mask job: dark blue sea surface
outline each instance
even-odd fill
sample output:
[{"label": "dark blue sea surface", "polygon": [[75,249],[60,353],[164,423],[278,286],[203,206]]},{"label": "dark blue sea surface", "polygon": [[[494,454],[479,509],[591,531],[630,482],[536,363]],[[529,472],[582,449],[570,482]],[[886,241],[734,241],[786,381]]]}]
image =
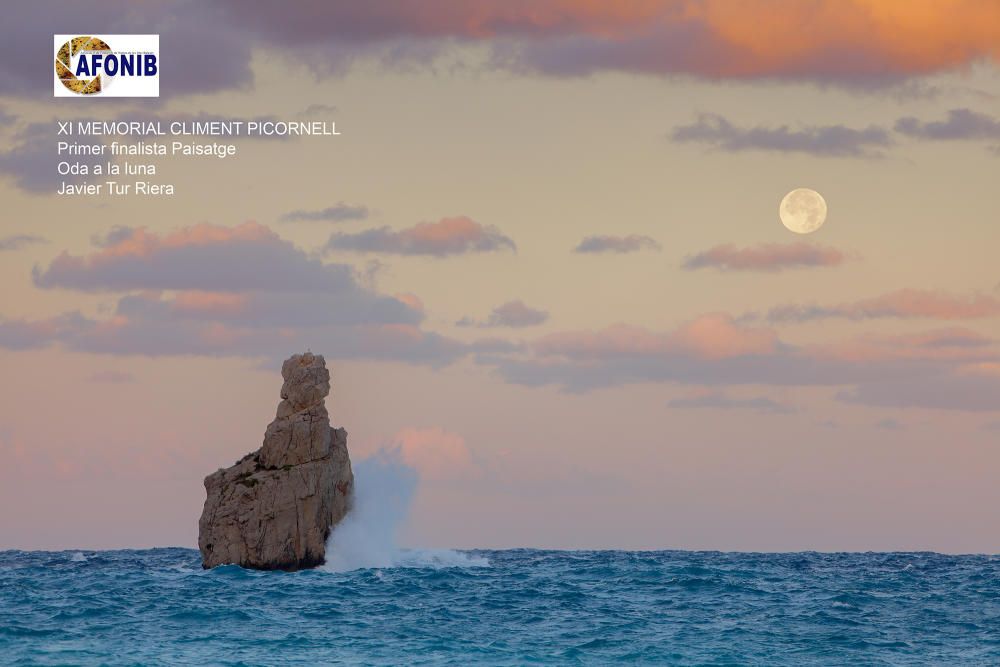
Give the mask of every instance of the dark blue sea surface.
[{"label": "dark blue sea surface", "polygon": [[538,551],[413,552],[406,566],[351,571],[256,572],[230,566],[203,572],[196,550],[168,548],[137,551],[0,552],[0,664],[51,665],[241,664],[246,665],[392,664],[397,665],[537,664],[882,665],[1000,665],[1000,556],[947,556],[930,553],[758,554],[704,552]]}]

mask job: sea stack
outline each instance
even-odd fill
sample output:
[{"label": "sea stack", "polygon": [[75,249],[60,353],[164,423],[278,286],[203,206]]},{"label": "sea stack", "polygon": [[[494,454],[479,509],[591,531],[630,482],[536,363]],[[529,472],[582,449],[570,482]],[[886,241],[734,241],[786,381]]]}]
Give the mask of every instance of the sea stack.
[{"label": "sea stack", "polygon": [[342,428],[332,428],[324,401],[330,390],[330,375],[323,356],[307,353],[294,355],[283,363],[281,397],[276,417],[266,429],[263,445],[228,468],[219,470],[204,479],[207,497],[199,524],[199,543],[204,569],[224,564],[236,564],[247,568],[293,570],[314,567],[324,563],[326,542],[331,530],[347,513],[353,490],[353,476],[347,446],[347,432]]}]

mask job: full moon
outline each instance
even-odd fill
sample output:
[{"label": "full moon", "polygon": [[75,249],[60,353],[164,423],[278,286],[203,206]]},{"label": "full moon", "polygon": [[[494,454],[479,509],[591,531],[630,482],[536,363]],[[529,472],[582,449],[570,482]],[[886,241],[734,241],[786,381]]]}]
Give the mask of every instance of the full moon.
[{"label": "full moon", "polygon": [[785,195],[781,202],[779,209],[779,217],[784,226],[791,231],[800,234],[807,234],[815,232],[825,221],[827,214],[827,205],[823,197],[816,191],[806,188],[798,188]]}]

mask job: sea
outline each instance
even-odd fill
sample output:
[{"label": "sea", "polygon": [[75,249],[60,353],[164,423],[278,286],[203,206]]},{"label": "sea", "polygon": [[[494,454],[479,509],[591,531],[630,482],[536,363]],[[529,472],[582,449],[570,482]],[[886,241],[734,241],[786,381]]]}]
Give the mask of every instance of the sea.
[{"label": "sea", "polygon": [[182,547],[142,550],[0,551],[0,665],[479,665],[1000,665],[1000,556],[955,556],[932,553],[733,553],[688,551],[398,550],[378,563],[342,562],[306,572],[260,572],[229,566],[203,571],[197,550]]}]

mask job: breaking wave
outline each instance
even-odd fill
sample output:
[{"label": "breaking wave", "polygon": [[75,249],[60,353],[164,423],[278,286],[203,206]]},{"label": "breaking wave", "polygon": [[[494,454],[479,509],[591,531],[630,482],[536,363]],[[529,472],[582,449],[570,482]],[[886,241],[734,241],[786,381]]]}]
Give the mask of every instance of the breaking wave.
[{"label": "breaking wave", "polygon": [[362,569],[403,567],[420,568],[474,567],[490,565],[485,558],[449,549],[407,549],[398,546],[399,534],[407,519],[419,481],[417,471],[402,461],[398,450],[381,450],[377,454],[354,465],[355,482],[353,505],[346,517],[335,528],[327,541],[327,561],[323,569],[336,572],[344,572]]}]

